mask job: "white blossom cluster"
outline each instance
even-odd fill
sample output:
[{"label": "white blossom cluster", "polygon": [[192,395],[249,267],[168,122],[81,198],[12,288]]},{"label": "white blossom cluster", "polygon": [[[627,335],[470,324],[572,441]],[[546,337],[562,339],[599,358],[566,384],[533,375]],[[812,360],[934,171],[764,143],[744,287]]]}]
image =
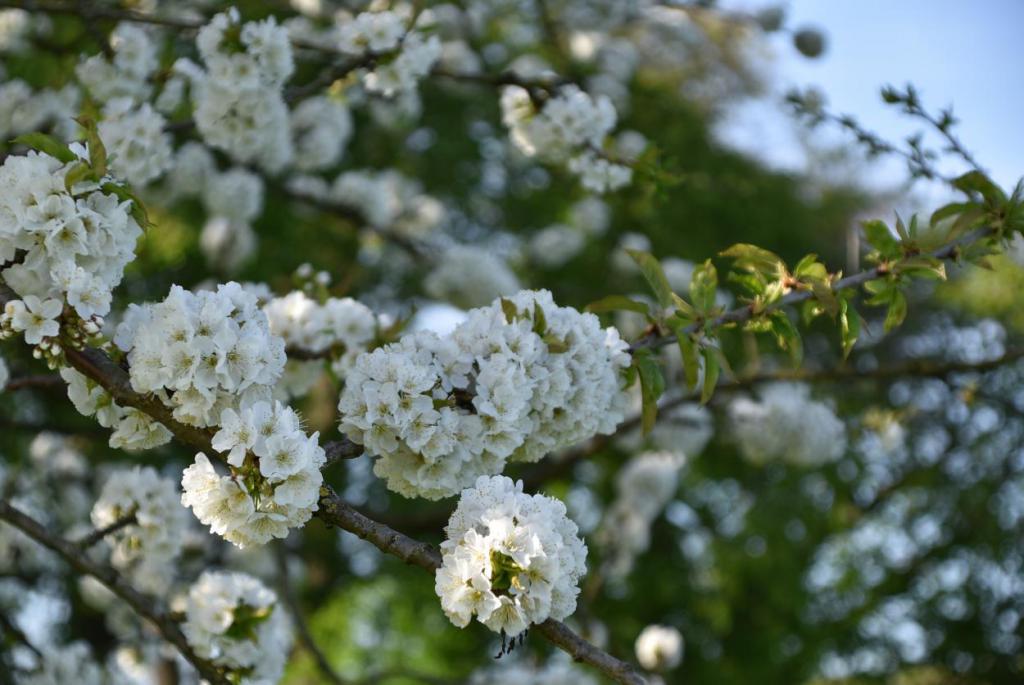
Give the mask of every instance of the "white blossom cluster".
[{"label": "white blossom cluster", "polygon": [[600,537],[606,549],[607,573],[614,578],[622,578],[632,570],[635,558],[650,548],[650,528],[674,496],[678,487],[680,472],[685,464],[685,456],[675,452],[645,452],[634,457],[616,476],[616,498],[608,509]]},{"label": "white blossom cluster", "polygon": [[117,330],[115,344],[129,355],[131,385],[139,393],[155,393],[171,408],[176,420],[195,426],[216,426],[223,410],[267,399],[281,374],[285,360],[284,341],[271,334],[266,316],[259,307],[257,299],[233,281],[212,291],[191,292],[173,285],[168,297],[161,303],[130,306]]},{"label": "white blossom cluster", "polygon": [[[110,311],[111,291],[121,280],[124,267],[134,256],[135,244],[142,231],[130,214],[131,201],[121,201],[115,194],[105,192],[92,182],[76,183],[69,193],[64,178],[71,164],[64,164],[49,155],[31,152],[26,155],[7,157],[0,169],[0,263],[12,261],[20,250],[26,252],[22,260],[0,271],[2,278],[22,299],[32,296],[45,300],[66,301],[83,320],[105,315]],[[33,316],[54,319],[49,303],[38,309],[26,301],[26,306]]]},{"label": "white blossom cluster", "polygon": [[72,368],[62,368],[59,373],[68,385],[68,396],[78,412],[86,416],[95,416],[97,421],[101,426],[114,429],[109,440],[109,446],[116,449],[139,450],[152,448],[169,442],[172,436],[169,430],[146,414],[133,408],[119,406],[106,391],[95,382]]},{"label": "white blossom cluster", "polygon": [[847,443],[845,426],[829,405],[811,398],[809,386],[795,383],[773,383],[758,390],[759,400],[743,397],[735,399],[729,406],[732,434],[744,456],[753,463],[760,464],[775,460],[781,460],[798,466],[816,466],[835,461],[844,453]]},{"label": "white blossom cluster", "polygon": [[79,90],[70,84],[58,90],[46,89],[35,91],[25,82],[19,79],[9,79],[0,84],[0,135],[5,141],[22,134],[52,128],[61,139],[70,139],[74,134],[74,117],[77,113],[80,96]]},{"label": "white blossom cluster", "polygon": [[509,663],[502,663],[474,672],[469,681],[469,685],[598,685],[597,680],[588,672],[575,664],[568,658],[556,654],[542,664],[535,665],[524,661]]},{"label": "white blossom cluster", "polygon": [[195,105],[194,117],[198,130],[208,144],[225,151],[240,163],[255,162],[268,171],[277,173],[292,161],[293,151],[287,106],[282,96],[282,87],[294,69],[292,51],[286,30],[278,25],[273,17],[261,21],[242,24],[237,9],[215,15],[198,33],[195,41],[206,70],[181,59],[175,68],[191,78]]},{"label": "white blossom cluster", "polygon": [[111,474],[105,483],[91,513],[92,522],[97,529],[103,529],[128,516],[134,516],[135,522],[108,535],[103,539],[112,545],[111,564],[119,570],[129,574],[134,584],[145,592],[162,593],[169,587],[189,524],[188,512],[182,507],[175,481],[162,477],[151,467],[136,467],[132,469],[120,469]]},{"label": "white blossom cluster", "polygon": [[445,250],[423,282],[424,291],[431,296],[461,307],[477,307],[485,305],[499,297],[511,295],[520,290],[519,280],[506,262],[491,250],[471,245],[455,245]]},{"label": "white blossom cluster", "polygon": [[130,179],[132,184],[138,187],[144,186],[157,179],[170,168],[173,154],[170,135],[164,131],[166,119],[146,102],[136,107],[130,98],[120,97],[109,101],[103,109],[103,117],[98,126],[99,134],[111,159],[111,167],[116,177]]},{"label": "white blossom cluster", "polygon": [[436,573],[435,588],[445,614],[457,627],[465,627],[474,616],[493,631],[514,637],[533,624],[552,618],[561,620],[574,613],[579,580],[586,571],[586,546],[578,536],[577,526],[567,517],[565,506],[559,500],[541,495],[527,495],[522,492],[522,482],[515,483],[505,476],[481,476],[473,488],[464,490],[446,528],[446,539],[442,544],[443,563]]},{"label": "white blossom cluster", "polygon": [[645,627],[639,635],[635,644],[635,652],[639,663],[646,669],[654,671],[666,671],[677,667],[682,661],[684,649],[683,637],[675,627],[652,624]]},{"label": "white blossom cluster", "polygon": [[257,238],[251,225],[264,209],[264,183],[261,177],[242,167],[234,167],[220,171],[209,149],[197,142],[187,142],[178,149],[167,177],[167,187],[174,198],[198,197],[209,215],[200,235],[200,248],[210,264],[231,274],[252,257],[257,247]]},{"label": "white blossom cluster", "polygon": [[348,108],[336,98],[325,96],[316,96],[302,100],[291,113],[291,125],[295,148],[295,168],[302,172],[320,171],[332,167],[341,160],[348,142],[353,132],[353,122]]},{"label": "white blossom cluster", "polygon": [[584,248],[588,239],[605,233],[611,221],[610,209],[604,201],[594,196],[589,196],[571,205],[564,223],[560,222],[548,226],[533,234],[528,245],[528,250],[531,261],[546,268],[556,268],[562,266],[581,252]]},{"label": "white blossom cluster", "polygon": [[291,527],[303,525],[317,508],[322,478],[320,470],[327,458],[318,443],[318,434],[307,435],[302,429],[299,417],[291,408],[279,403],[259,402],[236,409],[225,409],[220,416],[221,426],[212,441],[214,449],[225,454],[231,475],[218,475],[205,454],[198,453],[194,463],[184,471],[182,504],[192,508],[197,518],[212,531],[241,548],[264,544],[272,538],[284,538]]},{"label": "white blossom cluster", "polygon": [[574,84],[562,87],[538,110],[528,91],[520,86],[508,86],[502,91],[501,104],[503,122],[509,130],[512,142],[524,155],[555,163],[568,163],[568,169],[579,176],[585,188],[600,193],[618,189],[631,182],[632,172],[629,167],[611,161],[601,154],[605,139],[615,126],[617,116],[611,101],[604,95],[593,97]]},{"label": "white blossom cluster", "polygon": [[147,100],[152,92],[150,77],[159,65],[158,43],[146,29],[137,24],[125,22],[117,25],[109,39],[112,56],[97,54],[86,59],[76,67],[76,74],[93,99],[104,103],[117,98],[128,98],[136,104]]},{"label": "white blossom cluster", "polygon": [[337,176],[327,195],[333,201],[358,208],[362,215],[371,226],[388,228],[408,236],[422,236],[442,220],[444,211],[443,206],[435,199],[423,193],[419,183],[406,177],[396,170],[379,171],[349,171]]},{"label": "white blossom cluster", "polygon": [[377,318],[369,308],[352,298],[329,298],[321,303],[311,298],[301,291],[294,291],[285,296],[273,299],[262,308],[267,316],[271,331],[284,339],[287,345],[313,353],[320,353],[339,348],[346,355],[363,352],[377,334]]},{"label": "white blossom cluster", "polygon": [[280,681],[292,641],[290,621],[279,604],[277,595],[257,579],[245,574],[220,571],[207,571],[191,586],[183,604],[185,618],[181,628],[189,644],[199,656],[228,671],[231,682],[241,685],[266,685]]},{"label": "white blossom cluster", "polygon": [[421,32],[407,29],[408,20],[395,11],[361,12],[350,20],[341,22],[338,27],[338,45],[341,50],[353,55],[380,54],[376,64],[363,75],[363,84],[367,91],[390,97],[413,91],[421,79],[428,74],[441,55],[442,45],[437,36],[424,37]]},{"label": "white blossom cluster", "polygon": [[625,400],[620,372],[630,363],[627,347],[614,329],[602,329],[596,316],[556,305],[549,291],[523,291],[509,299],[499,299],[487,307],[469,311],[466,320],[445,338],[425,330],[358,357],[340,397],[341,430],[378,459],[373,470],[397,493],[434,499],[451,496],[480,476],[500,473],[507,460],[534,462],[554,450],[601,433],[611,433],[623,417]]},{"label": "white blossom cluster", "polygon": [[39,670],[32,672],[19,672],[14,679],[17,685],[65,685],[69,683],[77,683],[81,685],[128,685],[125,681],[111,676],[96,661],[88,644],[82,640],[63,646],[49,646],[42,651]]}]

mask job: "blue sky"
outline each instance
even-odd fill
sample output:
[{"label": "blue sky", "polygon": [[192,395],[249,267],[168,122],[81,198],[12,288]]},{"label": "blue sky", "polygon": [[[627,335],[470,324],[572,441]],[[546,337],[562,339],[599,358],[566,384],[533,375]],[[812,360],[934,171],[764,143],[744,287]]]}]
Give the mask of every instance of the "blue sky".
[{"label": "blue sky", "polygon": [[[771,39],[775,62],[766,65],[773,92],[765,102],[741,108],[723,129],[723,136],[745,150],[750,150],[783,167],[800,167],[802,156],[796,148],[792,126],[771,103],[792,87],[816,86],[826,94],[831,110],[852,114],[866,127],[889,139],[901,139],[917,128],[894,108],[883,105],[877,93],[883,84],[915,83],[930,111],[951,104],[962,122],[957,129],[962,139],[1001,186],[1012,186],[1024,173],[1024,19],[1024,0],[788,0],[787,27],[817,26],[826,32],[828,45],[826,54],[812,61],[793,50],[788,36],[778,35]],[[892,162],[867,167],[865,182],[891,183],[898,178],[903,167]],[[758,8],[770,4],[759,0],[723,0],[722,6],[740,9]],[[827,136],[829,142],[841,140],[839,136]]]}]

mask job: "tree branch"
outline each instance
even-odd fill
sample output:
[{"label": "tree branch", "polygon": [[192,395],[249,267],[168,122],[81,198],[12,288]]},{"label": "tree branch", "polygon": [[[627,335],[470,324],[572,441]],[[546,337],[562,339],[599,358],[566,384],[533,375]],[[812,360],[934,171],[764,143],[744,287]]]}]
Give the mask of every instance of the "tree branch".
[{"label": "tree branch", "polygon": [[335,685],[346,685],[345,681],[340,678],[316,643],[303,616],[300,604],[290,582],[287,561],[288,550],[282,541],[276,544],[275,554],[277,565],[280,594],[291,615],[299,640],[308,653],[312,656],[318,668],[326,680]]},{"label": "tree branch", "polygon": [[[950,242],[925,254],[937,259],[953,261],[959,257],[963,248],[994,235],[996,231],[990,227],[981,227],[964,234]],[[755,313],[751,306],[744,306],[724,313],[710,320],[696,322],[680,330],[681,333],[694,333],[699,331],[716,329],[729,324],[743,323],[751,319]],[[832,284],[832,292],[856,288],[867,282],[887,275],[888,270],[876,267],[841,279]],[[674,335],[660,335],[656,332],[643,337],[631,346],[631,351],[647,348],[658,348],[674,343],[678,338]],[[815,296],[811,290],[797,290],[786,295],[777,302],[761,311],[771,311],[806,301]]]},{"label": "tree branch", "polygon": [[136,514],[133,510],[129,515],[121,517],[105,527],[97,529],[83,536],[74,543],[83,551],[93,546],[107,536],[137,522]]},{"label": "tree branch", "polygon": [[[81,350],[66,350],[66,356],[69,364],[104,387],[118,404],[139,409],[164,424],[177,439],[212,456],[217,456],[218,452],[211,447],[213,430],[195,428],[181,423],[174,419],[171,411],[156,398],[141,395],[132,390],[127,372],[94,347]],[[411,564],[432,572],[440,566],[441,556],[437,549],[431,545],[413,539],[365,516],[347,504],[330,488],[326,486],[322,489],[316,516],[326,523],[346,530],[370,542],[383,551]],[[578,660],[587,662],[618,682],[628,685],[643,685],[645,681],[630,664],[620,661],[574,634],[569,628],[558,622],[550,620],[540,626],[540,633]],[[327,443],[324,449],[330,453],[342,453],[353,448],[342,443]]]},{"label": "tree branch", "polygon": [[56,374],[39,374],[10,379],[2,391],[14,391],[32,388],[48,389],[63,388],[65,384],[62,378]]},{"label": "tree branch", "polygon": [[185,638],[179,627],[159,605],[158,600],[142,594],[133,587],[112,567],[91,561],[76,544],[53,535],[40,524],[13,506],[5,499],[0,499],[0,519],[15,527],[41,545],[55,552],[77,571],[94,577],[125,602],[139,615],[149,620],[166,640],[175,646],[178,650],[197,670],[207,680],[218,685],[231,685],[228,681],[212,663],[196,654]]}]

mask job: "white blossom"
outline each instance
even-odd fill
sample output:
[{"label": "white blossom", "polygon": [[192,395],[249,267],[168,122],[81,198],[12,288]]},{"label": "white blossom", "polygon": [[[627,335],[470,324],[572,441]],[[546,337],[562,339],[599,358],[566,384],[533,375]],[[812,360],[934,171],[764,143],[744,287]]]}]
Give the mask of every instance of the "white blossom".
[{"label": "white blossom", "polygon": [[761,464],[773,460],[780,460],[803,466],[815,466],[838,460],[846,450],[847,440],[845,426],[828,404],[812,399],[808,386],[795,383],[773,383],[758,390],[759,400],[746,397],[738,397],[729,406],[732,434],[744,456],[753,463]]},{"label": "white blossom", "polygon": [[273,17],[261,21],[242,24],[236,9],[215,15],[198,33],[196,42],[205,70],[182,63],[176,68],[193,78],[192,88],[195,100],[195,120],[197,128],[207,143],[228,153],[237,161],[243,163],[255,162],[270,172],[277,172],[290,163],[293,157],[288,111],[282,95],[282,87],[295,67],[286,30],[278,25]]},{"label": "white blossom", "polygon": [[291,117],[291,125],[295,148],[295,168],[305,172],[329,169],[341,160],[348,142],[353,132],[353,122],[348,108],[336,98],[325,96],[315,96],[302,101],[293,111]]},{"label": "white blossom", "polygon": [[470,245],[455,245],[445,250],[423,282],[424,290],[431,296],[461,307],[476,307],[486,305],[498,297],[511,295],[520,290],[519,280],[506,262],[490,250]]},{"label": "white blossom", "polygon": [[40,669],[36,672],[19,675],[15,681],[20,685],[65,685],[70,682],[80,685],[117,685],[110,679],[105,671],[95,660],[87,643],[80,641],[63,646],[49,646],[43,650]]},{"label": "white blossom", "polygon": [[93,55],[77,65],[75,73],[94,99],[105,102],[118,98],[128,98],[137,103],[149,99],[152,89],[149,79],[158,66],[158,44],[149,30],[137,24],[123,22],[116,27],[110,36],[109,43],[113,56],[109,58],[102,54]]},{"label": "white blossom", "polygon": [[127,516],[134,515],[135,522],[107,535],[104,539],[112,545],[111,565],[123,572],[129,573],[133,582],[145,592],[161,593],[169,587],[189,521],[188,513],[181,505],[175,482],[160,476],[150,467],[117,470],[109,476],[91,512],[92,521],[98,530],[109,526]]},{"label": "white blossom", "polygon": [[135,244],[142,231],[130,214],[131,202],[99,189],[93,184],[76,184],[70,193],[65,186],[64,178],[70,166],[44,154],[30,152],[26,156],[9,156],[0,167],[0,262],[12,261],[17,250],[25,251],[24,259],[3,269],[0,276],[20,296],[62,300],[66,298],[82,318],[108,314],[110,307],[110,292],[121,280],[124,267],[134,256]]},{"label": "white blossom", "polygon": [[59,332],[59,324],[57,320],[63,310],[63,305],[59,300],[53,299],[42,300],[34,295],[28,295],[22,300],[11,300],[6,304],[4,316],[14,331],[23,333],[26,342],[32,345],[38,345],[43,338],[56,337]]},{"label": "white blossom", "polygon": [[579,537],[576,525],[567,518],[564,505],[558,500],[541,495],[525,495],[521,484],[502,476],[481,476],[473,488],[464,490],[446,528],[446,539],[442,544],[443,563],[436,573],[435,588],[445,614],[457,627],[465,627],[474,617],[493,631],[514,637],[531,625],[551,618],[564,619],[575,611],[579,580],[586,571],[586,547]]},{"label": "white blossom", "polygon": [[117,331],[115,343],[128,354],[132,387],[139,393],[159,393],[179,421],[198,426],[215,426],[224,409],[268,398],[282,371],[285,359],[283,341],[270,333],[268,322],[256,299],[237,283],[231,282],[211,291],[193,293],[175,285],[162,303],[131,306]]},{"label": "white blossom", "polygon": [[682,661],[684,646],[682,635],[674,627],[658,625],[648,625],[638,636],[635,645],[635,651],[638,662],[646,669],[654,671],[666,671],[677,667]]},{"label": "white blossom", "polygon": [[111,165],[114,172],[118,177],[128,179],[136,186],[144,186],[158,178],[170,168],[172,160],[171,137],[164,130],[167,121],[146,102],[136,108],[130,98],[117,98],[108,102],[103,110],[103,117],[98,126],[99,134],[112,160]]},{"label": "white blossom", "polygon": [[292,640],[290,621],[279,604],[277,595],[257,579],[245,574],[220,571],[207,571],[191,586],[184,602],[184,620],[182,630],[189,644],[197,654],[229,672],[229,679],[242,685],[262,685],[278,682],[281,678]]},{"label": "white blossom", "polygon": [[318,443],[318,434],[307,435],[301,428],[299,417],[292,409],[281,404],[261,401],[238,409],[225,409],[220,415],[220,428],[213,438],[213,448],[227,455],[230,475],[219,475],[204,453],[197,454],[195,462],[182,475],[182,504],[192,508],[197,518],[214,532],[240,547],[265,544],[272,538],[286,536],[290,528],[304,524],[318,507],[319,491],[322,481],[320,470],[326,460],[325,453]]},{"label": "white blossom", "polygon": [[624,414],[625,400],[620,372],[629,362],[626,346],[614,329],[602,330],[596,316],[556,305],[548,291],[525,291],[468,313],[467,319],[445,338],[424,330],[359,357],[349,376],[339,402],[342,431],[378,458],[374,472],[386,479],[390,488],[401,494],[435,499],[450,496],[482,475],[500,473],[507,460],[536,461],[548,453],[600,433],[611,433]]},{"label": "white blossom", "polygon": [[115,403],[110,395],[94,381],[71,368],[62,368],[59,373],[68,385],[68,396],[78,412],[86,416],[95,416],[101,426],[115,429],[110,438],[109,444],[113,449],[138,450],[149,449],[169,442],[172,436],[168,429],[148,415],[133,408],[122,407]]}]

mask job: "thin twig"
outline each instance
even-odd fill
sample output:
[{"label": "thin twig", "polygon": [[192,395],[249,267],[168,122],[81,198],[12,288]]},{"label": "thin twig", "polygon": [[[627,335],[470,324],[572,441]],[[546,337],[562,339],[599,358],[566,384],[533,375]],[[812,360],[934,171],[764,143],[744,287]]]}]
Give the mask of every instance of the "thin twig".
[{"label": "thin twig", "polygon": [[[962,235],[950,242],[931,251],[927,255],[943,261],[957,259],[964,248],[995,234],[995,229],[988,227],[982,227]],[[754,317],[755,311],[751,306],[744,306],[724,313],[707,321],[699,321],[681,329],[681,333],[692,333],[720,328],[729,324],[743,323]],[[867,282],[885,276],[888,272],[884,267],[875,267],[838,280],[830,286],[833,292],[857,288]],[[676,342],[676,335],[659,335],[655,333],[643,337],[631,346],[631,351],[647,348],[658,348]],[[771,311],[806,301],[815,296],[811,290],[797,290],[785,295],[778,302],[760,311]]]},{"label": "thin twig", "polygon": [[0,612],[0,628],[5,633],[9,635],[32,652],[38,659],[43,660],[43,653],[31,642],[25,634],[12,620],[7,617],[5,613]]},{"label": "thin twig", "polygon": [[195,653],[177,624],[160,605],[159,600],[145,595],[134,588],[113,567],[91,561],[76,544],[51,534],[39,523],[13,506],[5,499],[0,499],[0,519],[15,527],[38,543],[55,552],[76,571],[94,577],[123,600],[138,614],[151,622],[165,639],[176,647],[181,654],[190,662],[205,679],[218,685],[230,685],[227,679],[212,663]]},{"label": "thin twig", "polygon": [[7,391],[14,391],[33,388],[48,389],[58,388],[63,389],[66,385],[63,379],[57,374],[38,374],[11,379],[2,390]]},{"label": "thin twig", "polygon": [[335,685],[346,685],[345,681],[336,673],[317,644],[304,618],[301,607],[290,581],[288,569],[288,551],[283,541],[275,545],[275,554],[278,572],[278,583],[282,598],[290,614],[300,642],[306,650],[313,658],[318,668],[326,680]]},{"label": "thin twig", "polygon": [[137,523],[137,517],[133,510],[131,513],[120,518],[102,528],[97,529],[79,538],[75,543],[81,550],[86,550],[96,544],[107,536],[131,525]]}]

